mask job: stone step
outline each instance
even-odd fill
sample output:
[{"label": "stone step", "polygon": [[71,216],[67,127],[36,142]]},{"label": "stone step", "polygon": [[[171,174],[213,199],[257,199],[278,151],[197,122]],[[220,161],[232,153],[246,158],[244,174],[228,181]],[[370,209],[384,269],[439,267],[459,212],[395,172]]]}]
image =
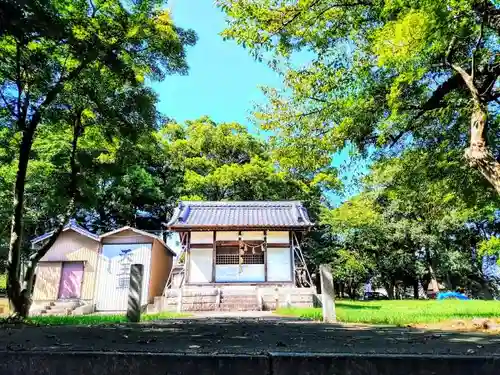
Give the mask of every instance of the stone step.
[{"label": "stone step", "polygon": [[220,311],[260,311],[260,309],[258,305],[220,305],[219,310]]},{"label": "stone step", "polygon": [[220,296],[221,301],[222,300],[252,300],[257,301],[257,297],[256,295],[248,296],[227,296],[224,295]]},{"label": "stone step", "polygon": [[232,299],[222,298],[221,303],[241,304],[246,304],[248,303],[253,304],[257,304],[257,299],[255,298],[247,298],[249,299],[241,298],[236,298]]},{"label": "stone step", "polygon": [[242,296],[247,297],[256,296],[257,292],[255,291],[229,291],[231,292],[225,291],[221,291],[221,296],[227,296],[231,297],[236,296]]},{"label": "stone step", "polygon": [[61,314],[66,315],[70,315],[71,311],[72,311],[71,309],[63,308],[51,307],[51,308],[46,310],[46,314],[54,315]]},{"label": "stone step", "polygon": [[73,309],[80,306],[80,303],[76,301],[57,301],[50,306],[53,306],[59,308],[68,308]]},{"label": "stone step", "polygon": [[221,301],[220,305],[223,306],[221,305],[242,306],[250,306],[254,305],[255,306],[259,306],[259,304],[255,301],[243,301],[235,302]]}]

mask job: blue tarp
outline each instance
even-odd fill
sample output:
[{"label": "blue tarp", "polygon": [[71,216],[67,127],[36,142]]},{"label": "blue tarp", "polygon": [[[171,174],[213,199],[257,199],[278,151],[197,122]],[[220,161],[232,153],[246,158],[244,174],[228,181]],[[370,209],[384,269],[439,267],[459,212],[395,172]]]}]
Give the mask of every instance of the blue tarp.
[{"label": "blue tarp", "polygon": [[456,292],[440,292],[439,294],[438,292],[437,298],[438,300],[447,299],[452,299],[469,300],[469,298],[463,294]]}]

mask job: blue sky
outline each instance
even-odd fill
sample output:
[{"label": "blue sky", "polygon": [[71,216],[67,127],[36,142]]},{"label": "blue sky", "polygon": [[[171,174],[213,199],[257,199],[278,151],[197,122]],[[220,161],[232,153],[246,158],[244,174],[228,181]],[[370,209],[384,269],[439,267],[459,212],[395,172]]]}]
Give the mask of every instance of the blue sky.
[{"label": "blue sky", "polygon": [[[259,86],[281,87],[281,77],[264,63],[254,60],[246,50],[232,41],[224,41],[219,34],[225,27],[225,16],[210,0],[170,0],[169,6],[173,11],[174,22],[180,27],[194,29],[198,36],[198,43],[187,51],[187,60],[190,67],[189,74],[185,76],[168,76],[163,82],[152,84],[160,99],[159,109],[163,114],[181,122],[207,115],[217,122],[238,122],[247,126],[251,132],[258,133],[257,129],[251,120],[251,112],[256,104],[266,103]],[[334,165],[338,166],[348,160],[348,152],[343,152],[334,158]],[[333,204],[339,204],[343,199],[336,194],[328,194]],[[350,178],[354,171],[346,171],[341,175],[347,179],[346,183],[350,186]],[[302,54],[299,61],[305,62]],[[361,171],[366,170],[361,164]]]},{"label": "blue sky", "polygon": [[254,103],[262,103],[264,98],[259,89],[258,85],[268,85],[277,86],[281,83],[279,76],[264,64],[256,61],[249,55],[248,51],[231,41],[223,41],[219,34],[225,27],[224,14],[213,5],[213,1],[205,0],[172,0],[168,3],[173,10],[174,22],[181,27],[194,29],[198,36],[198,43],[188,50],[187,58],[190,68],[189,74],[185,76],[169,76],[163,82],[154,84],[153,88],[159,93],[160,99],[159,109],[164,114],[175,119],[180,122],[190,119],[195,119],[206,114],[217,122],[238,122],[246,125],[254,131],[252,124],[249,118]]}]

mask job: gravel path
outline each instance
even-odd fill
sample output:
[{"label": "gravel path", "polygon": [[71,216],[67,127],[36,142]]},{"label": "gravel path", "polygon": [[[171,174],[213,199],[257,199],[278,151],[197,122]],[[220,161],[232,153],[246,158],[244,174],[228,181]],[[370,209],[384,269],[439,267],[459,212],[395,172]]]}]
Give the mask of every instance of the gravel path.
[{"label": "gravel path", "polygon": [[270,352],[332,353],[409,354],[446,354],[491,355],[500,356],[500,337],[484,334],[428,332],[407,328],[376,327],[349,325],[331,325],[280,318],[265,317],[261,318],[202,317],[195,319],[179,319],[132,325],[33,327],[4,327],[0,329],[0,347],[12,351],[38,350],[43,351],[71,351],[142,352],[230,353],[264,354]]}]

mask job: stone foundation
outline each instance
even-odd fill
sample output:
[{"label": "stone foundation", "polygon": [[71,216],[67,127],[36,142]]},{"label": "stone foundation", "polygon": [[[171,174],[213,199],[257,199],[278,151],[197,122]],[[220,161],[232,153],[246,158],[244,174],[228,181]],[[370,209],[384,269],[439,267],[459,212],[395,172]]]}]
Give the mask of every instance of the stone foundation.
[{"label": "stone foundation", "polygon": [[154,304],[147,310],[150,312],[162,312],[167,311],[171,312],[208,311],[230,311],[275,310],[278,308],[295,307],[312,307],[317,305],[315,288],[274,287],[234,286],[212,287],[197,287],[193,288],[185,287],[181,289],[169,289],[165,296],[155,297]]}]

